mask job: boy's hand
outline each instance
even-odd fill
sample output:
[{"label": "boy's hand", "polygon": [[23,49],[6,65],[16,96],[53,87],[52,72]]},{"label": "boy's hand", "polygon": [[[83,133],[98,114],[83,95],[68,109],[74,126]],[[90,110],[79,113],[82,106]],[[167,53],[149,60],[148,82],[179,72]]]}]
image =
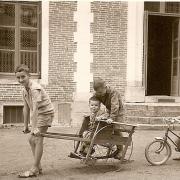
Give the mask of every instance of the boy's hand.
[{"label": "boy's hand", "polygon": [[24,128],[23,133],[26,134],[31,132],[28,127],[26,128]]},{"label": "boy's hand", "polygon": [[110,124],[114,121],[112,119],[108,119],[105,121],[109,124]]},{"label": "boy's hand", "polygon": [[38,136],[40,135],[40,132],[38,128],[34,129],[34,131],[32,133],[33,135]]},{"label": "boy's hand", "polygon": [[95,120],[98,121],[102,120],[101,116],[97,117],[96,116]]}]

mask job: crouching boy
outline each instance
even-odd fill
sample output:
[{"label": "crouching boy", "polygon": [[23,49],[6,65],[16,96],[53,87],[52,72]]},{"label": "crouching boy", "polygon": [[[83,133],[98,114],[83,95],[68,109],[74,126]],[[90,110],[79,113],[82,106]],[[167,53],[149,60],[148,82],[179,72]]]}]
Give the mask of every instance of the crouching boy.
[{"label": "crouching boy", "polygon": [[[29,68],[25,65],[21,65],[16,68],[15,74],[18,81],[24,88],[22,93],[24,102],[23,114],[24,116],[24,133],[26,133],[30,132],[30,133],[29,141],[34,158],[34,162],[32,167],[30,170],[20,174],[19,175],[20,178],[26,178],[36,176],[42,173],[42,169],[40,163],[43,152],[43,137],[39,135],[41,134],[39,133],[45,133],[51,125],[53,120],[54,112],[53,106],[49,97],[42,86],[39,84],[35,82],[30,80]],[[31,124],[32,126],[31,131],[29,131],[28,126],[29,116],[30,118]]]},{"label": "crouching boy", "polygon": [[[107,111],[109,114],[109,116],[107,120],[107,123],[111,124],[114,121],[119,122],[123,122],[124,116],[124,111],[122,99],[120,93],[116,90],[111,87],[107,86],[104,80],[100,78],[96,78],[93,83],[93,87],[95,92],[94,97],[95,97],[105,106]],[[121,145],[117,145],[118,152],[115,158],[120,159],[122,155],[123,146]],[[122,136],[122,135],[115,127],[114,131],[114,135],[115,134]]]}]

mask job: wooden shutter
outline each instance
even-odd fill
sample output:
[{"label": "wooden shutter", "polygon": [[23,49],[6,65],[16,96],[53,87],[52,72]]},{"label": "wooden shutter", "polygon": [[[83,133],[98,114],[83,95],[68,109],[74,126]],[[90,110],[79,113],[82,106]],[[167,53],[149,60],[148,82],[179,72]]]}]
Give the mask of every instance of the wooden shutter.
[{"label": "wooden shutter", "polygon": [[4,118],[3,123],[6,124],[22,123],[23,121],[23,106],[4,106],[4,116],[3,116]]}]

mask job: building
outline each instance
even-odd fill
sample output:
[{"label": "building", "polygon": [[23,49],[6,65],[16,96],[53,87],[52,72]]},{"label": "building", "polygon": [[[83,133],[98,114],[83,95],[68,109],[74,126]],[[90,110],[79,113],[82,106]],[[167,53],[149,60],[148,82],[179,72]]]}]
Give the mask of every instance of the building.
[{"label": "building", "polygon": [[159,123],[162,116],[180,115],[180,103],[179,62],[180,56],[179,43],[180,25],[179,21],[180,15],[180,4],[177,2],[160,2],[106,1],[39,1],[13,2],[15,1],[0,2],[0,124],[22,122],[22,108],[21,87],[16,81],[14,75],[14,70],[17,65],[23,63],[27,64],[30,68],[33,78],[44,86],[50,95],[56,111],[54,124],[70,124],[74,125],[79,124],[82,114],[88,111],[88,99],[90,93],[93,77],[102,77],[112,86],[119,90],[124,97],[127,109],[127,116],[130,121],[136,121],[140,123]]}]

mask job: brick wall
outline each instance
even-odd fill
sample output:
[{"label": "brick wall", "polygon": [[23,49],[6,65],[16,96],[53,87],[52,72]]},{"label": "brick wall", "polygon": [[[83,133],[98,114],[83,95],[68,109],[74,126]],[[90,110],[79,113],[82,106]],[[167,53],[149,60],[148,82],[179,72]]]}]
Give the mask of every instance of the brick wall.
[{"label": "brick wall", "polygon": [[0,101],[6,102],[11,101],[21,101],[22,99],[21,91],[22,87],[18,84],[13,84],[13,83],[11,84],[0,84]]},{"label": "brick wall", "polygon": [[126,67],[127,45],[127,10],[128,6],[127,2],[113,1],[115,2],[102,2],[96,1],[91,3],[91,9],[94,14],[94,21],[91,25],[91,30],[93,34],[93,42],[91,45],[91,51],[93,54],[93,62],[91,65],[91,71],[94,77],[101,77],[105,79],[110,85],[121,91],[122,94],[124,94],[124,89],[126,85]]},{"label": "brick wall", "polygon": [[49,39],[50,43],[49,58],[50,59],[49,66],[49,84],[47,88],[51,98],[56,101],[61,101],[72,102],[73,94],[75,90],[75,83],[73,82],[74,78],[74,73],[76,69],[76,65],[74,62],[74,54],[76,50],[76,44],[74,41],[74,33],[76,30],[76,22],[74,22],[74,13],[77,9],[77,2],[68,2],[62,1],[56,2],[50,1],[49,7],[50,9],[49,13],[50,17],[49,16],[50,21],[49,32],[50,36]]},{"label": "brick wall", "polygon": [[[73,93],[75,90],[74,73],[76,70],[76,65],[74,62],[74,54],[76,50],[76,44],[74,41],[74,33],[76,30],[76,22],[74,22],[74,13],[77,9],[77,2],[59,1],[60,2],[50,1],[49,6],[49,74],[48,78],[49,83],[45,88],[50,96],[55,108],[55,122],[58,122],[59,116],[58,111],[59,113],[60,103],[71,103],[73,100]],[[4,78],[0,80],[0,125],[3,121],[3,105],[22,105],[22,98],[21,91],[22,87],[17,83],[15,78],[11,79]]]},{"label": "brick wall", "polygon": [[[74,53],[76,50],[76,45],[74,41],[74,33],[76,30],[76,24],[73,19],[74,15],[74,11],[76,11],[77,6],[76,2],[53,2],[51,1],[49,5],[49,18],[50,22],[49,27],[49,48],[50,46],[49,53],[49,84],[46,88],[52,100],[53,101],[72,102],[73,93],[75,89],[75,83],[73,82],[74,76],[74,72],[76,69],[76,65],[73,59]],[[16,79],[10,80],[12,83],[5,84],[7,79],[3,79],[3,84],[0,83],[0,101],[22,101],[21,94],[21,87],[19,84],[15,84]]]}]

